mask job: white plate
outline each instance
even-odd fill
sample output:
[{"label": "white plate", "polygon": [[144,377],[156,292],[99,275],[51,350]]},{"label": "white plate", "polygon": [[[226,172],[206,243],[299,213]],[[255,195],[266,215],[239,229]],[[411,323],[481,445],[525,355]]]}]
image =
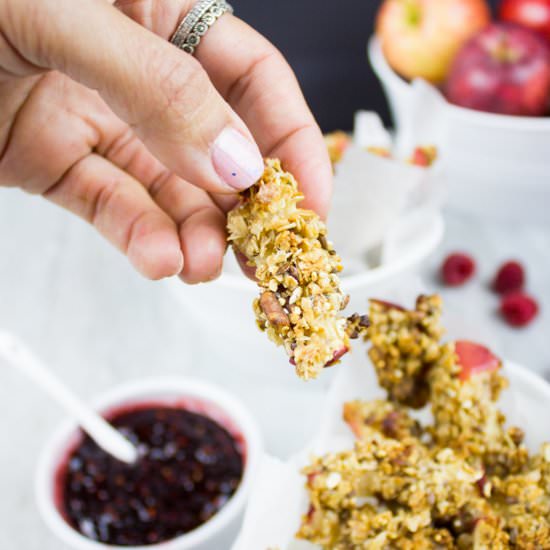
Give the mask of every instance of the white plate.
[{"label": "white plate", "polygon": [[[343,403],[358,398],[368,400],[384,396],[375,379],[374,370],[363,356],[357,354],[345,368],[341,368],[329,392],[317,434],[304,451],[284,463],[266,455],[261,471],[249,500],[243,528],[232,550],[254,550],[276,548],[281,550],[314,549],[319,547],[294,540],[294,534],[299,527],[301,515],[307,510],[308,502],[303,479],[299,472],[302,466],[307,463],[310,455],[351,448],[353,441],[352,434],[341,418]],[[511,424],[517,425],[526,429],[526,444],[531,452],[535,452],[543,442],[550,440],[550,430],[545,422],[550,401],[550,384],[527,369],[513,363],[505,362],[505,373],[510,381],[510,386],[501,399],[501,407]]]}]

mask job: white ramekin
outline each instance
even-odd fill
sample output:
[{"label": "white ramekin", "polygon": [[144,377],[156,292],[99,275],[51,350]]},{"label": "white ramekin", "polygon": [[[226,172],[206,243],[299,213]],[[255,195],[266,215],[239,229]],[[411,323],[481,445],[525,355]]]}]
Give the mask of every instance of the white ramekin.
[{"label": "white ramekin", "polygon": [[449,205],[480,215],[508,221],[538,220],[545,222],[548,218],[547,205],[550,199],[550,117],[531,117],[509,116],[473,110],[450,104],[438,89],[421,80],[409,82],[400,77],[389,65],[375,36],[368,43],[368,55],[371,65],[382,85],[392,112],[397,134],[398,149],[408,152],[418,143],[435,144],[440,150],[441,167],[445,173],[449,188]]},{"label": "white ramekin", "polygon": [[38,464],[36,480],[36,493],[39,509],[46,524],[59,539],[75,550],[105,550],[110,549],[139,550],[218,550],[229,548],[240,527],[246,500],[262,454],[261,435],[253,417],[237,399],[217,387],[196,380],[179,377],[157,377],[127,383],[102,395],[93,402],[94,408],[104,413],[126,406],[141,403],[160,403],[180,405],[187,410],[203,414],[218,422],[231,433],[242,438],[245,450],[245,464],[243,478],[237,492],[217,514],[203,525],[188,533],[170,541],[159,544],[136,547],[121,547],[102,544],[86,538],[70,526],[63,517],[56,503],[56,479],[59,469],[77,438],[78,428],[74,422],[66,421],[56,432],[43,451]]}]

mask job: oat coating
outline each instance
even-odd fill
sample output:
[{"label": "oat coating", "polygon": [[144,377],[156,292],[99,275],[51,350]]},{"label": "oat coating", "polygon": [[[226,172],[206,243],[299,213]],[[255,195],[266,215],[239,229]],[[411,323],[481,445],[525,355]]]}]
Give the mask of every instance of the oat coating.
[{"label": "oat coating", "polygon": [[228,214],[229,240],[255,270],[256,279],[261,291],[253,306],[259,328],[267,333],[270,339],[284,347],[299,376],[305,380],[317,377],[323,368],[335,364],[350,348],[350,339],[357,337],[366,330],[367,318],[355,315],[348,321],[341,313],[350,299],[341,291],[339,275],[342,269],[341,260],[328,240],[326,226],[316,213],[298,206],[303,197],[293,176],[282,169],[280,161],[267,159],[265,171],[260,181],[244,193],[241,203]]}]

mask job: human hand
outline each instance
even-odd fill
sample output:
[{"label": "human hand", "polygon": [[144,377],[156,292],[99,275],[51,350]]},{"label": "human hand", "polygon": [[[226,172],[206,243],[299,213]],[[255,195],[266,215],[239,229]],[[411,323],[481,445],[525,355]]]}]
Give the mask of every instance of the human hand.
[{"label": "human hand", "polygon": [[219,275],[226,247],[225,212],[234,202],[236,192],[253,184],[263,172],[261,155],[279,157],[301,183],[306,205],[326,216],[331,190],[331,171],[322,136],[303,98],[290,68],[272,45],[236,17],[224,15],[202,40],[195,59],[166,42],[194,2],[190,0],[119,0],[114,8],[103,0],[28,0],[0,0],[0,185],[17,186],[29,192],[40,194],[86,219],[125,254],[140,272],[153,280],[178,274],[188,283],[210,280]]}]

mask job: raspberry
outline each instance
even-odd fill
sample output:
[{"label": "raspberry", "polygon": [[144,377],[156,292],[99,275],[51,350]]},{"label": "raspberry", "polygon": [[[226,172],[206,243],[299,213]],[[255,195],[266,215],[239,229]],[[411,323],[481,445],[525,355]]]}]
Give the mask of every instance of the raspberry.
[{"label": "raspberry", "polygon": [[537,316],[539,309],[538,303],[530,296],[522,292],[513,292],[503,296],[501,301],[500,310],[501,314],[508,324],[517,327],[522,327],[527,325]]},{"label": "raspberry", "polygon": [[450,286],[460,286],[470,279],[475,274],[476,266],[475,261],[470,256],[463,253],[455,253],[448,256],[444,262],[441,269],[441,275],[444,283]]},{"label": "raspberry", "polygon": [[515,291],[519,291],[523,288],[525,281],[525,272],[523,266],[516,261],[509,261],[502,265],[498,271],[494,280],[493,285],[494,291],[500,294],[504,294]]}]

